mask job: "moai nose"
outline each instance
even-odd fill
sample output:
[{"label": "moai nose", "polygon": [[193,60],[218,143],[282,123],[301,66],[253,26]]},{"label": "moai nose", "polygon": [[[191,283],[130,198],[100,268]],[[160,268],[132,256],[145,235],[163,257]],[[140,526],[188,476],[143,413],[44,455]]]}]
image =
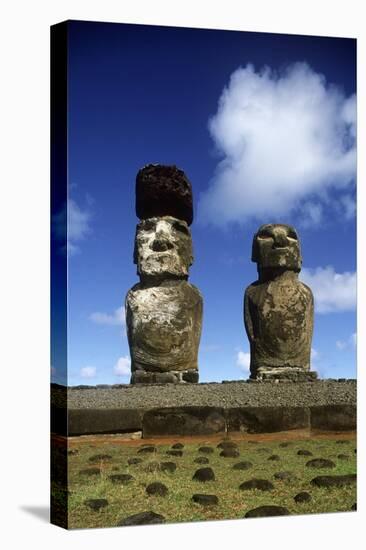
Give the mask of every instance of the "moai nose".
[{"label": "moai nose", "polygon": [[159,224],[157,225],[155,237],[150,247],[155,251],[166,251],[173,248],[173,244],[171,241],[169,231],[163,225]]},{"label": "moai nose", "polygon": [[285,230],[280,228],[276,228],[273,232],[274,246],[275,248],[279,247],[279,248],[288,246],[288,241],[287,236]]}]

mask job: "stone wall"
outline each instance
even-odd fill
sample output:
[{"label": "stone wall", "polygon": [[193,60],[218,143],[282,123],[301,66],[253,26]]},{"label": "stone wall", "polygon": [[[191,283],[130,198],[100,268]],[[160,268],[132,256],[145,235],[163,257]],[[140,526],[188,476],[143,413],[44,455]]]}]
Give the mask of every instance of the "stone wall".
[{"label": "stone wall", "polygon": [[272,432],[299,428],[336,431],[356,429],[356,380],[321,380],[310,382],[296,382],[282,381],[277,384],[271,382],[243,381],[189,385],[147,385],[81,386],[68,388],[66,397],[65,389],[54,385],[51,392],[53,431],[66,434],[64,422],[56,422],[59,417],[65,418],[67,401],[68,435],[76,435],[98,433],[121,433],[141,430],[144,437],[167,435],[185,435],[240,432],[255,433]]}]

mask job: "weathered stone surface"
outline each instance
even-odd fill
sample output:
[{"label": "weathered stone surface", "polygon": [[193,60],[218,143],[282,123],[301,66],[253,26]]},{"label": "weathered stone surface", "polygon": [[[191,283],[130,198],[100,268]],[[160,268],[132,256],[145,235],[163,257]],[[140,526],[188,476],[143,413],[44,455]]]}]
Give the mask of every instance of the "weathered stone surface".
[{"label": "weathered stone surface", "polygon": [[265,479],[253,478],[242,483],[239,487],[240,490],[251,490],[255,489],[265,491],[270,491],[274,489],[274,485],[270,481]]},{"label": "weathered stone surface", "polygon": [[252,462],[248,461],[242,461],[233,465],[233,469],[238,470],[246,470],[252,468],[253,466]]},{"label": "weathered stone surface", "polygon": [[297,451],[297,455],[302,456],[311,456],[314,454],[310,451],[305,449],[301,449]]},{"label": "weathered stone surface", "polygon": [[158,524],[165,523],[165,518],[162,514],[157,514],[151,511],[147,511],[132,515],[122,519],[117,525],[118,526],[146,525],[147,524]]},{"label": "weathered stone surface", "polygon": [[168,461],[166,462],[161,462],[160,465],[160,469],[162,472],[166,472],[171,473],[175,472],[177,467],[176,463]]},{"label": "weathered stone surface", "polygon": [[166,454],[172,456],[179,457],[183,456],[183,450],[177,449],[171,449],[173,450],[168,450],[167,449]]},{"label": "weathered stone surface", "polygon": [[326,487],[330,488],[335,487],[342,487],[355,484],[357,480],[356,474],[347,474],[345,475],[333,475],[317,476],[311,480],[311,484],[320,487]]},{"label": "weathered stone surface", "polygon": [[151,495],[155,495],[165,497],[168,493],[168,488],[162,483],[157,481],[150,484],[146,487],[146,490],[147,494]]},{"label": "weathered stone surface", "polygon": [[205,482],[209,481],[213,481],[215,480],[215,476],[214,472],[211,467],[207,467],[205,468],[201,468],[197,470],[196,471],[192,479],[195,481]]},{"label": "weathered stone surface", "polygon": [[273,505],[264,505],[251,510],[250,510],[245,514],[245,518],[263,517],[280,516],[289,515],[290,513],[288,509],[284,507]]},{"label": "weathered stone surface", "polygon": [[289,482],[293,482],[293,481],[297,480],[297,478],[292,472],[286,471],[279,471],[281,472],[276,472],[273,477],[277,480]]},{"label": "weathered stone surface", "polygon": [[173,165],[169,165],[149,164],[141,169],[138,173],[136,179],[136,215],[141,219],[170,215],[185,221],[189,225],[193,222],[193,204],[191,184],[183,171]]},{"label": "weathered stone surface", "polygon": [[313,406],[310,408],[311,420],[311,426],[313,429],[338,431],[356,430],[357,424],[357,409],[356,404],[341,404],[337,405],[319,406]]},{"label": "weathered stone surface", "polygon": [[115,474],[108,477],[108,478],[112,483],[117,484],[126,485],[130,483],[135,479],[132,475],[128,474]]},{"label": "weathered stone surface", "polygon": [[107,499],[88,499],[84,501],[85,505],[94,511],[98,511],[103,508],[107,506],[109,503]]},{"label": "weathered stone surface", "polygon": [[206,506],[217,505],[219,500],[217,496],[215,495],[201,494],[194,494],[192,497],[193,502],[195,502],[204,506]]},{"label": "weathered stone surface", "polygon": [[217,448],[223,449],[228,448],[238,448],[238,444],[234,441],[227,439],[226,439],[222,441],[217,445]]},{"label": "weathered stone surface", "polygon": [[68,412],[68,435],[83,435],[101,433],[115,433],[132,432],[141,429],[144,410],[142,409],[131,408],[127,409],[123,408],[109,409],[97,408],[74,409],[70,408]]},{"label": "weathered stone surface", "polygon": [[310,424],[310,416],[309,409],[305,407],[267,407],[242,407],[232,408],[225,410],[225,414],[227,422],[227,432],[261,433],[292,430],[293,429],[309,428]]},{"label": "weathered stone surface", "polygon": [[238,449],[234,447],[226,447],[228,448],[224,448],[220,453],[221,458],[222,457],[229,458],[236,458],[240,456],[240,453]]},{"label": "weathered stone surface", "polygon": [[306,466],[312,468],[325,468],[330,469],[328,468],[333,468],[336,466],[334,462],[328,459],[320,458],[316,458],[311,460],[306,463]]},{"label": "weathered stone surface", "polygon": [[214,450],[212,447],[206,446],[201,446],[200,448],[199,446],[198,452],[205,454],[211,454],[215,451]]},{"label": "weathered stone surface", "polygon": [[313,327],[313,296],[311,290],[298,279],[302,261],[298,236],[294,227],[282,224],[266,224],[259,228],[253,239],[252,261],[257,263],[259,280],[249,286],[246,290],[244,300],[244,322],[250,345],[251,356],[250,369],[252,378],[272,377],[277,378],[298,373],[300,377],[310,369],[310,358]]},{"label": "weathered stone surface", "polygon": [[153,409],[145,413],[143,420],[143,437],[147,437],[161,435],[204,435],[225,432],[225,420],[223,410],[215,407],[168,407],[170,408]]},{"label": "weathered stone surface", "polygon": [[308,492],[304,491],[302,492],[301,492],[296,495],[295,494],[294,500],[297,504],[298,503],[310,502],[312,499],[311,495]]},{"label": "weathered stone surface", "polygon": [[[183,280],[172,280],[168,279],[155,286],[144,286],[139,283],[130,290],[126,299],[127,330],[132,362],[131,366],[133,383],[139,382],[150,383],[148,382],[172,383],[183,382],[182,373],[189,371],[197,372],[198,367],[197,358],[201,332],[202,316],[202,296],[194,286]],[[162,373],[166,376],[151,376],[150,373],[158,375]],[[147,372],[149,376],[142,376]]]}]

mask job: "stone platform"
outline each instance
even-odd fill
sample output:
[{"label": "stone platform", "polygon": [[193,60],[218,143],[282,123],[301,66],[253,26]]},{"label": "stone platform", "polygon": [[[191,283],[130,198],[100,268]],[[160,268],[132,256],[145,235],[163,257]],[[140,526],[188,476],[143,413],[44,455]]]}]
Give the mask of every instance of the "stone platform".
[{"label": "stone platform", "polygon": [[64,435],[78,435],[142,431],[143,437],[178,435],[203,435],[240,432],[253,433],[266,433],[296,429],[305,429],[325,431],[356,430],[356,381],[349,379],[334,380],[318,380],[303,382],[282,381],[278,383],[271,381],[230,381],[219,383],[182,384],[114,385],[66,387],[51,384],[51,430]]}]

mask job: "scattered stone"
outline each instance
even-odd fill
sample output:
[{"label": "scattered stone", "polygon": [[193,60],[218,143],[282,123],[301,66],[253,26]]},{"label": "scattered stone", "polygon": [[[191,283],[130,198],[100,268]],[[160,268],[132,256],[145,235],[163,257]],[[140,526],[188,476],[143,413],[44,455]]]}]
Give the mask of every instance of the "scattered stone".
[{"label": "scattered stone", "polygon": [[297,453],[297,455],[302,456],[313,456],[313,453],[310,451],[305,449],[304,451],[304,449],[300,449]]},{"label": "scattered stone", "polygon": [[143,462],[141,458],[135,457],[128,459],[127,463],[129,464],[127,465],[135,465],[140,463]]},{"label": "scattered stone", "polygon": [[316,458],[307,462],[306,465],[307,467],[316,468],[333,468],[336,466],[334,462],[328,459],[320,458]]},{"label": "scattered stone", "polygon": [[175,472],[177,467],[176,463],[168,461],[169,462],[164,462],[160,463],[160,470],[163,472],[167,472],[171,473]]},{"label": "scattered stone", "polygon": [[244,517],[246,518],[263,517],[278,516],[291,515],[288,509],[284,507],[273,505],[264,505],[248,511]]},{"label": "scattered stone", "polygon": [[225,448],[220,452],[220,456],[228,458],[236,458],[240,456],[240,454],[239,449],[235,448],[232,448],[228,447],[230,448]]},{"label": "scattered stone", "polygon": [[109,503],[107,499],[89,499],[84,501],[84,504],[94,511],[98,511],[102,508],[107,506]]},{"label": "scattered stone", "polygon": [[303,503],[311,501],[312,499],[311,495],[308,492],[304,491],[302,492],[301,492],[296,495],[295,494],[294,501],[297,503]]},{"label": "scattered stone", "polygon": [[174,449],[183,449],[184,447],[184,445],[182,443],[178,442],[174,444],[173,444],[171,448]]},{"label": "scattered stone", "polygon": [[273,477],[278,480],[285,481],[294,481],[298,478],[291,472],[287,471],[279,471],[281,472],[276,472]]},{"label": "scattered stone", "polygon": [[165,523],[165,518],[163,515],[157,514],[151,511],[144,511],[146,512],[141,512],[125,518],[120,521],[116,526],[130,526],[137,525],[154,524],[158,524]]},{"label": "scattered stone", "polygon": [[108,476],[108,478],[112,483],[117,484],[127,485],[135,479],[132,475],[128,474],[116,474]]},{"label": "scattered stone", "polygon": [[69,449],[68,451],[68,455],[70,456],[74,456],[79,454],[79,450],[77,449]]},{"label": "scattered stone", "polygon": [[242,483],[239,487],[239,489],[244,490],[249,490],[256,489],[264,491],[270,491],[274,489],[274,485],[268,480],[263,479],[253,478]]},{"label": "scattered stone", "polygon": [[233,469],[238,470],[245,470],[249,469],[254,465],[249,461],[241,461],[243,462],[239,462],[233,465]]},{"label": "scattered stone", "polygon": [[205,506],[216,505],[218,504],[218,498],[216,495],[200,494],[195,494],[192,496],[192,500],[197,503]]},{"label": "scattered stone", "polygon": [[88,460],[93,463],[99,462],[101,461],[108,460],[112,459],[112,456],[108,454],[98,454],[91,456]]},{"label": "scattered stone", "polygon": [[155,495],[165,497],[168,493],[168,488],[162,483],[157,481],[150,484],[146,487],[146,492],[150,495]]},{"label": "scattered stone", "polygon": [[229,440],[224,440],[217,445],[217,448],[223,449],[232,448],[238,448],[238,446],[236,442]]},{"label": "scattered stone", "polygon": [[281,459],[279,455],[275,454],[274,454],[270,456],[269,456],[267,460],[274,461],[279,461]]},{"label": "scattered stone", "polygon": [[152,453],[157,452],[155,445],[147,445],[142,447],[136,452],[141,453]]},{"label": "scattered stone", "polygon": [[81,470],[79,472],[80,475],[91,476],[95,475],[99,475],[101,471],[99,467],[95,467],[93,468],[89,468]]},{"label": "scattered stone", "polygon": [[199,464],[207,464],[209,463],[209,459],[206,457],[201,456],[203,457],[198,457],[192,462]]},{"label": "scattered stone", "polygon": [[337,455],[337,458],[340,460],[347,461],[349,458],[349,456],[345,454],[341,454]]},{"label": "scattered stone", "polygon": [[325,487],[329,488],[336,487],[342,487],[352,485],[356,483],[357,479],[356,474],[348,474],[344,475],[339,475],[317,476],[311,480],[311,484],[320,487]]},{"label": "scattered stone", "polygon": [[170,456],[180,457],[183,456],[183,452],[182,450],[178,450],[174,449],[176,450],[170,450],[166,451],[166,454]]},{"label": "scattered stone", "polygon": [[199,447],[198,452],[206,454],[211,454],[215,451],[214,450],[212,447],[206,446],[201,446],[203,447]]},{"label": "scattered stone", "polygon": [[192,479],[196,481],[206,482],[209,481],[213,481],[215,480],[215,476],[214,472],[211,467],[207,467],[205,468],[201,468],[197,470],[196,471]]}]

